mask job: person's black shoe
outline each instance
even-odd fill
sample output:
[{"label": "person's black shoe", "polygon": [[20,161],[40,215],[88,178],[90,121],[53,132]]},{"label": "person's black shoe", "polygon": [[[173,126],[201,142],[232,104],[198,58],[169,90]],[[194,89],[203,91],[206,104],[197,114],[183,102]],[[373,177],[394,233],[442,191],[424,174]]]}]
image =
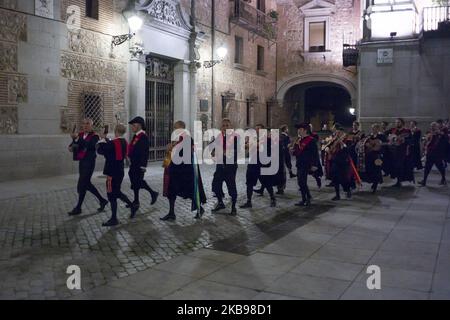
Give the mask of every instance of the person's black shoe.
[{"label": "person's black shoe", "polygon": [[247,201],[246,203],[240,206],[240,208],[252,208],[252,203],[251,201]]},{"label": "person's black shoe", "polygon": [[131,211],[130,218],[131,219],[133,219],[136,215],[137,212],[139,208],[139,205],[133,204],[132,203],[130,207],[129,205]]},{"label": "person's black shoe", "polygon": [[320,178],[316,178],[316,182],[319,189],[322,187],[322,182]]},{"label": "person's black shoe", "polygon": [[291,172],[289,172],[289,174],[290,178],[294,178],[298,176],[297,175]]},{"label": "person's black shoe", "polygon": [[373,194],[375,194],[377,190],[378,185],[376,184],[372,184],[371,189]]},{"label": "person's black shoe", "polygon": [[70,216],[74,216],[79,215],[83,212],[82,211],[80,208],[74,208],[72,211],[68,212],[69,217]]},{"label": "person's black shoe", "polygon": [[325,186],[327,187],[334,187],[334,183],[332,182],[330,182],[330,183]]},{"label": "person's black shoe", "polygon": [[276,194],[279,195],[284,195],[284,190],[281,190],[281,189],[277,191]]},{"label": "person's black shoe", "polygon": [[341,200],[340,196],[336,196],[332,198],[332,201],[336,201]]},{"label": "person's black shoe", "polygon": [[223,202],[218,202],[216,205],[211,211],[214,212],[221,211],[219,210],[225,209],[225,206]]},{"label": "person's black shoe", "polygon": [[264,189],[262,188],[258,189],[255,189],[254,192],[259,195],[262,196],[263,196],[264,193]]},{"label": "person's black shoe", "polygon": [[237,214],[236,206],[234,205],[233,204],[230,214],[232,216],[236,216]]},{"label": "person's black shoe", "polygon": [[159,194],[158,192],[155,192],[151,194],[152,199],[151,201],[151,205],[155,204],[158,198]]},{"label": "person's black shoe", "polygon": [[401,182],[397,181],[393,186],[394,187],[402,187],[402,186]]},{"label": "person's black shoe", "polygon": [[276,207],[276,199],[274,198],[271,199],[270,207]]},{"label": "person's black shoe", "polygon": [[203,216],[204,212],[204,210],[202,206],[200,206],[200,211],[197,211],[197,213],[195,217],[195,219],[199,219]]},{"label": "person's black shoe", "polygon": [[119,223],[117,219],[111,219],[101,225],[104,227],[110,227],[118,225]]},{"label": "person's black shoe", "polygon": [[165,216],[161,218],[160,219],[160,220],[165,221],[167,221],[172,220],[172,221],[176,220],[176,218],[175,214],[172,214],[170,213]]},{"label": "person's black shoe", "polygon": [[98,213],[99,211],[99,213],[104,211],[106,206],[108,203],[108,201],[106,200],[104,200],[100,202],[100,206],[97,211]]},{"label": "person's black shoe", "polygon": [[426,186],[426,182],[422,180],[418,182],[419,186],[421,186],[425,187]]},{"label": "person's black shoe", "polygon": [[346,192],[346,195],[347,199],[351,199],[352,195],[352,194],[351,190],[350,190]]}]

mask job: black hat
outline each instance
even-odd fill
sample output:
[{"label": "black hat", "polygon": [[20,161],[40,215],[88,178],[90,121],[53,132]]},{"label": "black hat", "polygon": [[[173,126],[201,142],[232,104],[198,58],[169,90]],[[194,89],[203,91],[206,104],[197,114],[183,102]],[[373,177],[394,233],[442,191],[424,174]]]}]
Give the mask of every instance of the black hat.
[{"label": "black hat", "polygon": [[145,121],[142,117],[138,116],[134,118],[130,121],[129,120],[129,124],[133,124],[136,123],[140,124],[143,129],[145,128]]},{"label": "black hat", "polygon": [[300,129],[301,128],[306,130],[310,130],[310,125],[307,123],[299,123],[301,124],[296,124],[295,127],[296,129]]}]

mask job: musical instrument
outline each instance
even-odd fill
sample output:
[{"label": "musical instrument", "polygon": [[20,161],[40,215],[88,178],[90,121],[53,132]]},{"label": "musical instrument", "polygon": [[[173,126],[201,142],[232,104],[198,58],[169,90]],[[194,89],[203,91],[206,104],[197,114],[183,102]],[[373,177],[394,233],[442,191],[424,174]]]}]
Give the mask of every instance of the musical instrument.
[{"label": "musical instrument", "polygon": [[343,134],[339,136],[335,136],[330,142],[323,147],[322,147],[324,151],[330,154],[333,154],[337,152],[339,147],[340,148],[346,144],[344,142],[347,137],[347,134],[343,133]]},{"label": "musical instrument", "polygon": [[327,137],[323,140],[321,148],[322,151],[326,151],[324,150],[332,143],[334,138],[335,138],[334,136],[330,136],[328,137]]},{"label": "musical instrument", "polygon": [[367,149],[368,152],[376,151],[380,151],[383,145],[383,142],[379,139],[370,139],[368,138],[364,140],[364,144]]},{"label": "musical instrument", "polygon": [[165,153],[165,157],[163,161],[162,167],[166,168],[170,165],[171,161],[171,155],[173,148],[178,142],[177,141],[173,141],[167,145],[167,148]]},{"label": "musical instrument", "polygon": [[388,135],[388,141],[390,145],[394,145],[398,146],[404,143],[406,138],[410,136],[410,132],[406,132],[398,135],[396,134],[392,134],[392,133]]}]

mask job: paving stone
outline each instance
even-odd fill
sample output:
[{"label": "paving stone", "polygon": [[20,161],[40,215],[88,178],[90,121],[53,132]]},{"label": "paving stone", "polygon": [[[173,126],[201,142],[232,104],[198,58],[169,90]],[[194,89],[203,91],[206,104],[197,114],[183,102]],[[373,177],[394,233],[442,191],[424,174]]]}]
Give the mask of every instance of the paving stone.
[{"label": "paving stone", "polygon": [[[299,199],[295,179],[288,179],[286,195],[279,199],[277,208],[270,208],[268,196],[256,198],[253,210],[239,210],[237,217],[209,214],[215,200],[207,202],[205,215],[201,221],[194,220],[189,201],[177,200],[177,221],[172,223],[161,222],[158,218],[168,211],[168,202],[163,198],[151,207],[148,192],[141,192],[141,208],[137,217],[131,222],[128,217],[129,210],[119,205],[120,226],[109,229],[100,226],[110,216],[110,210],[100,214],[96,212],[98,204],[93,196],[87,195],[82,216],[70,218],[67,214],[76,200],[76,175],[66,177],[32,180],[10,184],[0,184],[0,190],[10,190],[0,194],[0,259],[1,297],[24,299],[69,298],[78,294],[67,290],[65,269],[70,265],[80,265],[83,290],[89,290],[146,273],[150,267],[160,268],[158,272],[173,271],[179,277],[211,277],[207,284],[217,289],[227,281],[227,276],[233,290],[245,289],[250,290],[263,288],[274,280],[292,270],[309,273],[314,271],[300,265],[307,258],[352,264],[367,264],[374,254],[382,268],[403,268],[406,263],[409,272],[431,272],[435,266],[441,280],[448,263],[445,244],[450,244],[450,223],[445,218],[450,213],[448,194],[434,193],[426,189],[403,188],[398,190],[383,187],[376,196],[355,193],[354,199],[337,203],[329,201],[333,192],[332,188],[312,189],[314,204],[309,208],[299,209],[293,205]],[[159,164],[150,164],[147,176],[152,186],[160,191],[162,186],[162,170]],[[214,168],[202,166],[202,174],[208,198],[212,200],[211,183]],[[239,168],[237,183],[239,190],[245,190],[245,168]],[[104,181],[95,174],[92,182],[104,193]],[[443,283],[430,293],[445,296],[447,288]],[[405,276],[405,287],[419,288],[418,284]],[[314,275],[322,277],[327,269],[325,261]],[[131,196],[129,182],[126,178],[123,185],[124,192]],[[94,296],[107,295],[106,288],[98,291]],[[240,192],[238,202],[244,202],[245,194]],[[111,297],[120,297],[123,293],[117,290]],[[339,276],[349,280],[350,275],[343,272]],[[402,256],[402,251],[416,257]],[[438,176],[431,175],[431,183]],[[435,255],[440,246],[439,259]]]},{"label": "paving stone", "polygon": [[338,299],[352,282],[346,281],[334,279],[317,277],[306,275],[302,275],[291,273],[287,273],[278,279],[271,285],[265,291],[307,299]]}]

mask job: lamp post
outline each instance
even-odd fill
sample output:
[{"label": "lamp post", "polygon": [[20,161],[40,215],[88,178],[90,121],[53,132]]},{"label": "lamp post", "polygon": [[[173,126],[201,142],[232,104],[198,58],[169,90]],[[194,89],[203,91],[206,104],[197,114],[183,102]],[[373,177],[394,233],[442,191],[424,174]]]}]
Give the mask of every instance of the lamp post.
[{"label": "lamp post", "polygon": [[128,40],[132,39],[135,35],[137,31],[139,31],[143,24],[143,20],[139,17],[137,15],[133,15],[128,18],[127,19],[129,27],[130,32],[127,34],[118,35],[113,37],[111,46],[118,46],[124,43]]},{"label": "lamp post", "polygon": [[203,66],[206,68],[211,68],[220,63],[221,63],[226,56],[228,52],[227,48],[223,46],[222,46],[217,49],[217,55],[219,59],[214,59],[206,61],[204,61]]}]

